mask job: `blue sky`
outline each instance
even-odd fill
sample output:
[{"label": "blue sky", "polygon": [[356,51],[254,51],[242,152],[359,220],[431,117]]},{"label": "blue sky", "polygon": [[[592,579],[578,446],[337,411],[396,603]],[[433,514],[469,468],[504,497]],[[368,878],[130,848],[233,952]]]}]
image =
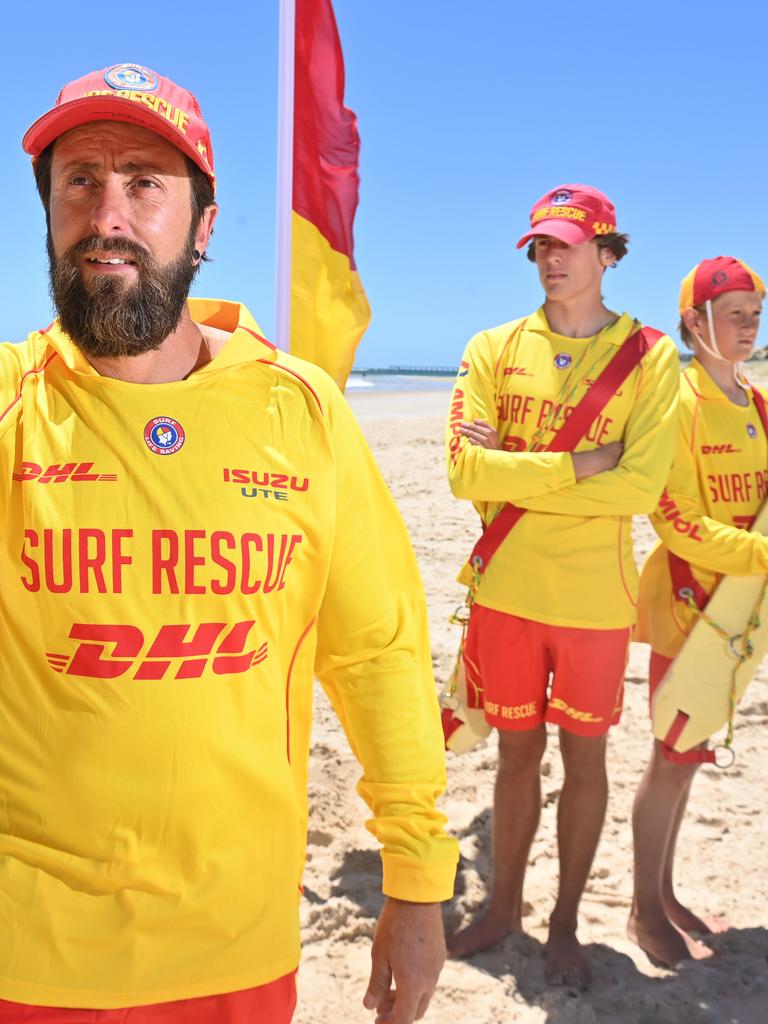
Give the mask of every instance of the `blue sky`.
[{"label": "blue sky", "polygon": [[[546,6],[514,0],[334,0],[347,65],[347,103],[358,113],[362,140],[361,203],[356,224],[356,259],[375,317],[358,353],[357,365],[454,364],[473,331],[531,312],[541,301],[536,272],[513,246],[526,227],[529,207],[550,186],[573,181],[598,185],[617,205],[619,227],[632,235],[630,255],[606,280],[606,300],[660,328],[674,331],[679,281],[697,260],[723,253],[740,257],[768,275],[764,64],[768,6],[749,0],[739,5],[650,0],[642,5],[598,2]],[[20,140],[26,126],[51,106],[61,85],[92,69],[123,61],[141,62],[196,92],[212,131],[221,208],[211,252],[215,262],[203,270],[196,293],[245,301],[270,336],[274,329],[275,156],[278,1],[255,0],[247,4],[190,2],[178,7],[72,6],[42,2],[14,6],[4,16],[5,97],[0,122],[4,159],[0,165],[5,231],[0,263],[0,339],[17,340],[51,320],[43,244],[44,222]]]}]

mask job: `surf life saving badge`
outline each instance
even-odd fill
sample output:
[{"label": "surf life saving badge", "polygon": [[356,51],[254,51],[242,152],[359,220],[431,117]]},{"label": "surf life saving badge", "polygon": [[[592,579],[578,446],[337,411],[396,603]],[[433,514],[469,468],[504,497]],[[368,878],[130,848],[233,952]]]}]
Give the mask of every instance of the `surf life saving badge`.
[{"label": "surf life saving badge", "polygon": [[158,78],[148,69],[136,64],[121,64],[112,67],[104,73],[104,77],[107,84],[116,90],[147,91],[154,91],[158,85]]},{"label": "surf life saving badge", "polygon": [[554,359],[554,365],[559,369],[565,369],[571,365],[572,360],[572,356],[568,353],[563,352],[556,355]]},{"label": "surf life saving badge", "polygon": [[184,444],[186,437],[184,429],[179,422],[172,418],[160,416],[150,420],[144,428],[144,439],[147,446],[152,452],[158,455],[169,455],[174,454],[180,450]]},{"label": "surf life saving badge", "polygon": [[746,424],[746,430],[749,437],[753,439],[757,437],[757,428],[751,423]]}]

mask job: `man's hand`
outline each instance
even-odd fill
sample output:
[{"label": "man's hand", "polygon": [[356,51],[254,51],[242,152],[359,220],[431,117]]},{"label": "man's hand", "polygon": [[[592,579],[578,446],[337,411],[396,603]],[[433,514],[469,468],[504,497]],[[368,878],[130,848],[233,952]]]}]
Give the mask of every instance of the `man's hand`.
[{"label": "man's hand", "polygon": [[619,442],[612,442],[592,450],[572,454],[575,477],[577,481],[615,468],[623,453],[623,444]]},{"label": "man's hand", "polygon": [[495,428],[485,421],[481,420],[475,420],[470,422],[462,422],[460,426],[460,432],[464,436],[473,444],[481,446],[488,449],[498,450],[502,450],[502,445],[498,433]]},{"label": "man's hand", "polygon": [[[414,903],[388,898],[378,920],[372,947],[372,968],[370,980],[363,1002],[366,1008],[377,1011],[376,1024],[409,1024],[422,1018],[426,1012],[446,956],[446,951],[440,903]],[[396,988],[392,989],[393,980]]]}]

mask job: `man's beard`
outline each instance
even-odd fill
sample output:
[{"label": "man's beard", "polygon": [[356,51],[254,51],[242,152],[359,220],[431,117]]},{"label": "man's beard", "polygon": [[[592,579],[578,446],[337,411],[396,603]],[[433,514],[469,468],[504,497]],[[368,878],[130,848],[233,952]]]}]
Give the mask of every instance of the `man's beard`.
[{"label": "man's beard", "polygon": [[[120,237],[107,238],[96,236],[84,238],[59,257],[54,254],[50,232],[47,239],[51,296],[63,329],[87,357],[106,358],[133,356],[158,349],[179,324],[192,281],[198,268],[193,261],[193,236],[191,231],[181,254],[167,265],[160,267],[148,251],[136,242]],[[79,264],[86,253],[92,256],[118,253],[135,264],[137,280],[127,284],[122,274],[112,273],[97,274],[87,281]]]}]

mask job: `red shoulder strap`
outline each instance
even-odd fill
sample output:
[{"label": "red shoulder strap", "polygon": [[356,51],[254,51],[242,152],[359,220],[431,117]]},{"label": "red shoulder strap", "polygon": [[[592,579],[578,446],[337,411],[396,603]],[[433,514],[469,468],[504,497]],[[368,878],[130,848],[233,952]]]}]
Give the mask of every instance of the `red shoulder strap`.
[{"label": "red shoulder strap", "polygon": [[691,597],[699,610],[703,611],[711,597],[698,582],[693,575],[690,564],[688,561],[668,551],[668,563],[675,601],[687,602]]},{"label": "red shoulder strap", "polygon": [[595,419],[644,356],[663,334],[652,328],[642,328],[626,339],[618,351],[559,430],[546,450],[554,452],[573,451],[585,435]]},{"label": "red shoulder strap", "polygon": [[764,431],[768,439],[768,411],[764,397],[756,387],[752,386],[751,391],[754,402]]},{"label": "red shoulder strap", "polygon": [[[561,426],[545,450],[553,452],[573,451],[589,429],[595,419],[632,371],[663,334],[650,327],[643,327],[628,337],[568,418]],[[527,511],[507,502],[495,518],[486,528],[474,548],[470,557],[470,565],[482,574],[500,545],[510,531]]]}]

